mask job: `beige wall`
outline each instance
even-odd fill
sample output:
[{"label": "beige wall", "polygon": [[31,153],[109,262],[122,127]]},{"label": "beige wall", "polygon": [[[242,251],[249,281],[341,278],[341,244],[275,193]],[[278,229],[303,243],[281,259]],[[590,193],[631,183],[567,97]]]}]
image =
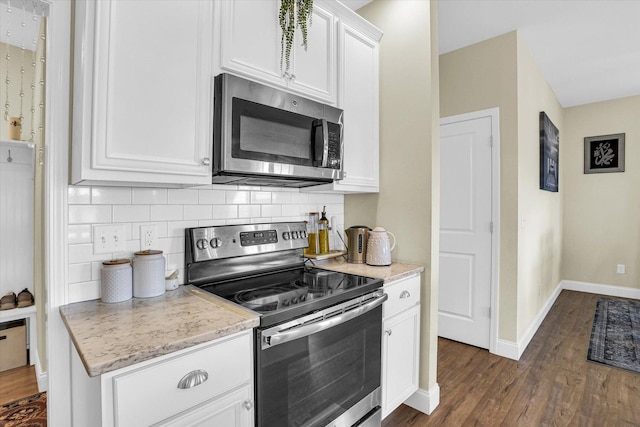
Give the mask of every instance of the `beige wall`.
[{"label": "beige wall", "polygon": [[[518,111],[518,210],[519,220],[525,219],[525,225],[518,228],[517,275],[518,279],[517,298],[517,335],[520,340],[534,322],[536,317],[560,282],[560,275],[562,224],[562,199],[567,187],[560,176],[558,193],[540,190],[539,129],[539,112],[544,111],[560,132],[560,161],[565,157],[566,139],[564,133],[562,108],[550,87],[543,76],[525,44],[518,36],[517,41],[518,89],[517,93]],[[562,175],[562,163],[559,170]]]},{"label": "beige wall", "polygon": [[[441,116],[446,117],[496,107],[500,110],[500,170],[501,201],[500,215],[499,304],[498,311],[499,325],[498,338],[515,343],[524,336],[560,281],[562,222],[562,179],[559,194],[539,190],[539,111],[545,111],[562,133],[562,109],[553,92],[544,78],[525,44],[520,39],[515,31],[442,55],[440,59]],[[521,226],[523,218],[526,225]]]},{"label": "beige wall", "polygon": [[517,36],[514,31],[501,36],[445,54],[440,56],[440,116],[445,117],[497,107],[499,108],[500,118],[501,207],[499,292],[499,338],[510,341],[516,341],[517,337],[517,267],[518,247],[517,243],[518,187],[518,156],[517,49]]},{"label": "beige wall", "polygon": [[[392,1],[376,0],[357,12],[385,32],[380,44],[380,192],[376,194],[345,196],[345,226],[364,223],[369,226],[382,226],[393,232],[397,239],[397,245],[392,254],[393,260],[428,266],[432,264],[431,256],[434,242],[437,248],[437,239],[432,240],[432,223],[438,219],[432,217],[432,197],[437,196],[434,186],[432,164],[437,158],[437,139],[432,139],[432,117],[438,110],[431,104],[438,101],[432,87],[437,86],[437,74],[432,76],[432,53],[431,22],[436,16],[431,17],[430,2],[420,1]],[[426,391],[436,383],[437,320],[434,316],[437,302],[437,283],[431,283],[431,272],[428,268],[423,275],[420,381],[420,387]]]},{"label": "beige wall", "polygon": [[[565,135],[561,140],[562,177],[565,183],[563,219],[564,223],[562,277],[564,279],[640,289],[640,95],[615,100],[568,108],[564,112]],[[626,168],[624,173],[583,174],[583,137],[604,135],[613,133],[626,133]],[[616,274],[616,264],[626,264],[626,275]]]}]

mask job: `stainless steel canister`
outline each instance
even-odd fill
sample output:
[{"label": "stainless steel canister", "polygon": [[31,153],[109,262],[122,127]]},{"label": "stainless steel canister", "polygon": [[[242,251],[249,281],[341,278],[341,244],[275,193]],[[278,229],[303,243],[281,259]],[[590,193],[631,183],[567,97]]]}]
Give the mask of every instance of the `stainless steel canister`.
[{"label": "stainless steel canister", "polygon": [[165,260],[162,251],[158,250],[137,251],[133,260],[133,296],[137,298],[148,298],[158,296],[165,293]]}]

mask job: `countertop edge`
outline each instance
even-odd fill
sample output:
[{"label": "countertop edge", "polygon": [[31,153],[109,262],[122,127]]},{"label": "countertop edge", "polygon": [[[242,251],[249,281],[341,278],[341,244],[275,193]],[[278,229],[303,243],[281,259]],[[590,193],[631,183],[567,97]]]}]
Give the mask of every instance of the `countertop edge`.
[{"label": "countertop edge", "polygon": [[[78,336],[67,313],[71,304],[64,305],[59,307],[59,312],[65,326],[76,351],[89,377],[94,377],[136,364],[160,357],[215,340],[259,326],[259,316],[249,310],[240,307],[214,295],[202,292],[198,289],[190,286],[185,286],[182,291],[215,306],[220,310],[230,312],[241,319],[234,323],[211,328],[210,330],[189,335],[183,338],[154,343],[150,346],[125,354],[114,353],[113,357],[107,360],[101,360],[89,363],[89,357],[84,350],[91,352],[91,348],[86,348],[86,344],[81,345],[82,335]],[[83,301],[82,303],[101,302],[99,300]]]}]

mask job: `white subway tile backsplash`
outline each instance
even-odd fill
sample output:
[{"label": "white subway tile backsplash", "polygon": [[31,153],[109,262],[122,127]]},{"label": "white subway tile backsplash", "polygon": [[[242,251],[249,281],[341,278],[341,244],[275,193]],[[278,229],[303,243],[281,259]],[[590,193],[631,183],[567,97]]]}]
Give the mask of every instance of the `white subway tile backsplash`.
[{"label": "white subway tile backsplash", "polygon": [[152,205],[151,207],[150,221],[179,221],[184,219],[184,205]]},{"label": "white subway tile backsplash", "polygon": [[[326,204],[328,217],[335,216],[342,225],[344,220],[344,196],[336,195],[300,193],[298,189],[283,189],[267,187],[207,185],[188,189],[85,187],[69,186],[69,218],[68,235],[69,289],[70,301],[100,298],[100,272],[103,261],[116,257],[133,258],[133,254],[140,249],[140,225],[155,225],[157,232],[155,249],[163,250],[167,264],[167,275],[174,270],[179,270],[179,280],[182,285],[185,279],[184,262],[184,229],[191,227],[270,222],[275,221],[297,221],[306,220],[310,211],[320,211]],[[125,226],[127,242],[123,251],[111,254],[93,255],[92,230],[93,225],[117,223]],[[334,245],[336,236],[331,238]]]},{"label": "white subway tile backsplash", "polygon": [[271,203],[271,192],[259,191],[252,191],[251,194],[251,203],[254,204],[262,204]]},{"label": "white subway tile backsplash", "polygon": [[92,227],[89,223],[85,225],[68,225],[68,244],[72,244],[87,243],[92,242]]},{"label": "white subway tile backsplash", "polygon": [[89,282],[85,282],[79,283],[69,284],[68,289],[69,303],[79,302],[84,301],[96,299],[100,298],[100,281],[91,281]]},{"label": "white subway tile backsplash", "polygon": [[239,206],[238,207],[238,216],[239,218],[243,218],[260,217],[261,215],[261,207],[258,205],[241,205]]},{"label": "white subway tile backsplash", "polygon": [[262,205],[261,208],[261,215],[263,218],[268,217],[278,217],[282,216],[282,206],[280,205]]},{"label": "white subway tile backsplash", "polygon": [[185,205],[194,204],[198,204],[198,190],[190,189],[168,189],[168,204],[181,204]]},{"label": "white subway tile backsplash", "polygon": [[135,204],[167,204],[168,196],[168,189],[158,188],[132,188],[132,202]]},{"label": "white subway tile backsplash", "polygon": [[291,203],[299,204],[308,203],[309,199],[309,195],[306,193],[291,193]]},{"label": "white subway tile backsplash", "polygon": [[68,271],[68,283],[77,283],[82,282],[91,281],[92,276],[91,269],[91,265],[92,264],[89,262],[84,263],[69,264]]},{"label": "white subway tile backsplash", "polygon": [[199,190],[198,195],[198,200],[201,205],[225,204],[225,192],[221,190]]},{"label": "white subway tile backsplash", "polygon": [[234,205],[217,205],[213,206],[212,219],[232,219],[238,217],[238,207]]},{"label": "white subway tile backsplash", "polygon": [[68,186],[68,204],[89,204],[91,201],[90,191],[90,187]]},{"label": "white subway tile backsplash", "polygon": [[226,204],[249,204],[251,201],[251,192],[247,191],[228,191],[224,194],[226,194]]},{"label": "white subway tile backsplash", "polygon": [[128,222],[142,222],[150,220],[150,205],[114,205],[113,208],[113,223]]},{"label": "white subway tile backsplash", "polygon": [[70,205],[68,210],[69,220],[69,224],[82,224],[105,223],[110,223],[112,220],[112,209],[110,205]]},{"label": "white subway tile backsplash", "polygon": [[273,192],[272,195],[272,203],[275,204],[288,204],[292,203],[292,193],[290,192]]},{"label": "white subway tile backsplash", "polygon": [[199,221],[193,220],[191,221],[173,221],[167,223],[167,237],[184,237],[185,232],[185,228],[199,227]]},{"label": "white subway tile backsplash", "polygon": [[91,187],[91,203],[95,205],[98,204],[131,204],[132,198],[132,189],[125,187]]},{"label": "white subway tile backsplash", "polygon": [[184,220],[203,220],[212,219],[212,205],[184,205]]},{"label": "white subway tile backsplash", "polygon": [[200,220],[202,221],[198,221],[198,227],[206,227],[224,225],[228,223],[224,220]]},{"label": "white subway tile backsplash", "polygon": [[69,264],[107,260],[111,258],[110,254],[102,254],[94,255],[93,250],[93,243],[87,243],[85,244],[81,244],[69,245],[68,256],[68,260]]},{"label": "white subway tile backsplash", "polygon": [[166,238],[158,239],[157,242],[156,249],[162,250],[165,255],[169,254],[173,254],[184,253],[184,238],[176,237],[171,238]]}]

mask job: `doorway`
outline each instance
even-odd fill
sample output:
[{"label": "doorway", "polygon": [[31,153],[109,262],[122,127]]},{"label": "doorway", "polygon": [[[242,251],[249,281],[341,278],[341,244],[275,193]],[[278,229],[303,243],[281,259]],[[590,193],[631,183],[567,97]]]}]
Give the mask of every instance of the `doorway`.
[{"label": "doorway", "polygon": [[440,260],[439,265],[440,271],[438,317],[438,336],[495,351],[497,342],[497,284],[499,241],[499,110],[495,108],[441,119],[440,128],[441,147]]}]

